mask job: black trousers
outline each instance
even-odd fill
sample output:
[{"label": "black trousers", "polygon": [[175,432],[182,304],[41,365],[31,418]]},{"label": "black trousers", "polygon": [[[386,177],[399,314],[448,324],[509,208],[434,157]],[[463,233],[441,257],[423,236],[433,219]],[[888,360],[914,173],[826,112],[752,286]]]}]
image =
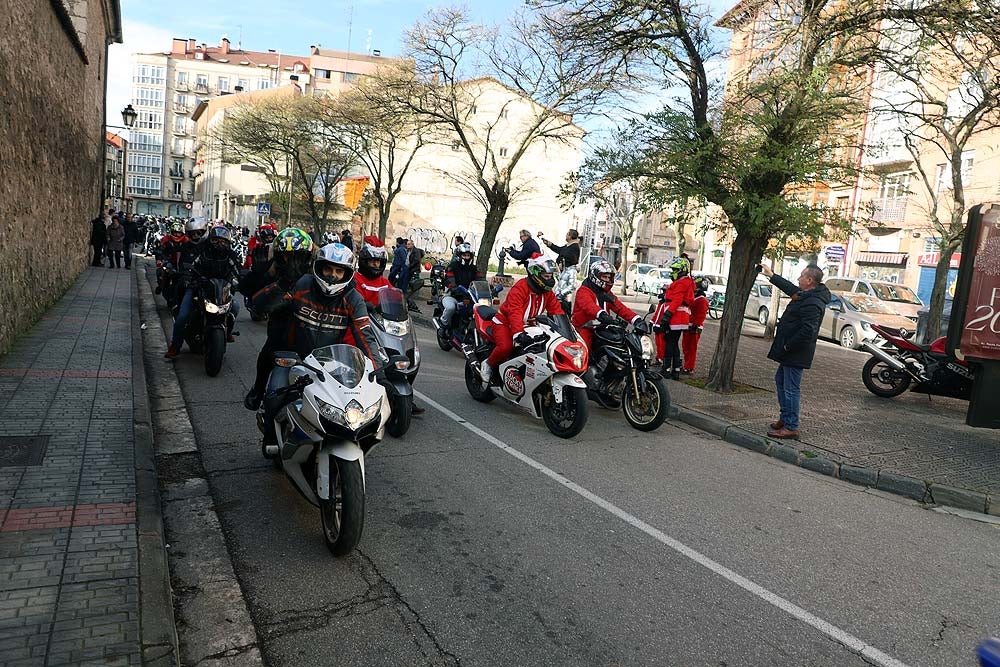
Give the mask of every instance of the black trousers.
[{"label": "black trousers", "polygon": [[102,260],[104,252],[103,251],[103,244],[99,245],[93,245],[93,258],[91,264],[93,266],[102,266],[103,264]]},{"label": "black trousers", "polygon": [[681,369],[682,365],[682,360],[679,343],[683,330],[667,330],[665,333],[665,345],[666,343],[665,357],[663,361],[663,370]]}]

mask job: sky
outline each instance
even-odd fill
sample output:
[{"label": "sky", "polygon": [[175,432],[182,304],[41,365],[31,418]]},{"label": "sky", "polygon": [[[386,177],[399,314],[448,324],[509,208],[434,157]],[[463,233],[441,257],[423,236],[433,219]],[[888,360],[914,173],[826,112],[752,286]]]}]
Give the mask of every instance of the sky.
[{"label": "sky", "polygon": [[[169,51],[172,37],[194,40],[217,46],[222,36],[227,36],[234,45],[241,41],[244,49],[262,51],[272,49],[299,55],[308,55],[309,45],[319,45],[325,48],[365,52],[368,48],[380,50],[383,56],[399,56],[404,31],[435,6],[462,3],[428,0],[198,0],[121,0],[124,43],[111,46],[109,56],[107,124],[122,125],[120,112],[130,101],[131,53]],[[499,24],[524,4],[524,0],[471,0],[463,4],[477,22]],[[715,16],[722,15],[736,0],[707,0]]]}]

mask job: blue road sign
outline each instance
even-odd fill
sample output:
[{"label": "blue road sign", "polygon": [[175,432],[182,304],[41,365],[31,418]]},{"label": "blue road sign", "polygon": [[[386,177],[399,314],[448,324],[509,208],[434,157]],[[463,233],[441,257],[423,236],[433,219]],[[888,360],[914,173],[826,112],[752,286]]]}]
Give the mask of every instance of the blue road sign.
[{"label": "blue road sign", "polygon": [[257,206],[257,216],[269,216],[271,212],[271,207],[270,203],[264,202],[258,202],[256,206]]}]

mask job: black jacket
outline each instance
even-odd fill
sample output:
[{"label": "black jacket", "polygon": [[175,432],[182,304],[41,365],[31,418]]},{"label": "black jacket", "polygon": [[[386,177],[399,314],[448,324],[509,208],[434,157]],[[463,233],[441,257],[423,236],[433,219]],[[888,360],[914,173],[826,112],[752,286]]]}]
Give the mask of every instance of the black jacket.
[{"label": "black jacket", "polygon": [[777,325],[774,340],[767,357],[786,366],[806,369],[810,367],[814,356],[818,334],[826,306],[831,301],[831,294],[823,283],[810,290],[802,290],[796,285],[778,275],[773,275],[770,279],[771,283],[792,298]]},{"label": "black jacket", "polygon": [[127,219],[121,223],[125,231],[124,242],[126,244],[130,244],[135,243],[139,232],[137,223],[131,219]]},{"label": "black jacket", "polygon": [[102,218],[96,218],[91,222],[92,226],[90,240],[91,245],[102,246],[107,242],[107,232],[106,227]]},{"label": "black jacket", "polygon": [[515,250],[513,249],[507,253],[512,258],[517,260],[519,264],[527,266],[527,261],[532,255],[537,253],[540,254],[541,252],[539,245],[533,238],[528,238],[522,245],[520,250]]},{"label": "black jacket", "polygon": [[563,269],[577,266],[579,262],[581,253],[581,245],[578,243],[569,243],[564,246],[558,246],[546,240],[546,245],[552,250],[557,253],[558,257],[557,263],[560,264],[560,268]]},{"label": "black jacket", "polygon": [[483,278],[483,274],[478,269],[474,263],[467,265],[462,264],[461,260],[453,260],[446,269],[445,282],[449,288],[455,287],[456,285],[468,288],[472,281]]}]

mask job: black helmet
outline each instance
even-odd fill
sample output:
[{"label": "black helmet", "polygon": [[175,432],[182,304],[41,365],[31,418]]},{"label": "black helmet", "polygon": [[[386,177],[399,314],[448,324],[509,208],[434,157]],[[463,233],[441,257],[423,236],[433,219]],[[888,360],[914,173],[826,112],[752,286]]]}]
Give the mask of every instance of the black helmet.
[{"label": "black helmet", "polygon": [[384,248],[365,243],[358,255],[358,272],[362,274],[365,278],[374,279],[382,275],[385,269],[387,262],[387,255]]},{"label": "black helmet", "polygon": [[230,231],[224,225],[215,225],[208,232],[206,240],[207,246],[207,251],[211,256],[221,258],[228,255],[232,248],[232,239]]}]

